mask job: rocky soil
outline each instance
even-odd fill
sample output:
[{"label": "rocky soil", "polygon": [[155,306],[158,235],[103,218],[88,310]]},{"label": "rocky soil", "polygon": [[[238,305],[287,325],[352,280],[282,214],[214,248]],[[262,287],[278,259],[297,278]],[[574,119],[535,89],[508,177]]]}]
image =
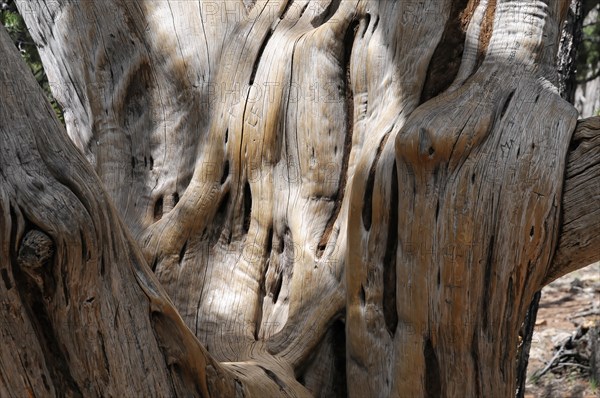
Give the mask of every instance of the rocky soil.
[{"label": "rocky soil", "polygon": [[598,330],[600,330],[600,262],[557,279],[543,290],[531,347],[525,398],[583,398],[600,397],[600,380],[595,380],[591,373],[594,365],[591,359],[593,351],[600,349],[598,342],[594,349],[593,342],[599,339]]}]

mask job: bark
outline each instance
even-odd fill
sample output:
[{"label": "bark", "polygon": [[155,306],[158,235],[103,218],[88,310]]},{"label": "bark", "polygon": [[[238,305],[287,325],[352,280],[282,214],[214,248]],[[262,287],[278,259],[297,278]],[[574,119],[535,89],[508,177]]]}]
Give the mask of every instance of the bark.
[{"label": "bark", "polygon": [[[571,0],[569,6],[566,18],[563,25],[556,62],[558,74],[558,91],[562,98],[573,104],[576,87],[577,51],[581,44],[582,36],[582,25],[583,21],[582,8],[584,8],[581,0]],[[527,311],[524,322],[519,332],[519,345],[517,359],[517,389],[516,398],[523,398],[525,393],[525,386],[527,378],[527,369],[531,344],[533,337],[535,323],[541,297],[541,291],[537,291]]]},{"label": "bark", "polygon": [[575,100],[575,94],[577,86],[577,81],[576,77],[578,48],[580,47],[582,38],[582,30],[584,19],[584,8],[583,0],[571,0],[562,31],[559,49],[557,56],[557,69],[559,74],[558,87],[561,97],[573,104]]},{"label": "bark", "polygon": [[68,139],[39,88],[3,29],[0,33],[0,85],[4,97],[0,108],[2,156],[0,160],[0,176],[2,180],[0,203],[2,298],[2,396],[62,395],[71,396],[128,395],[134,394],[166,396],[206,390],[205,351],[185,326],[162,288],[145,264],[140,251],[125,230],[100,183],[87,162]]},{"label": "bark", "polygon": [[523,398],[526,390],[527,372],[529,357],[536,319],[542,292],[538,290],[535,294],[531,303],[530,304],[522,326],[519,332],[519,344],[517,352],[517,366],[516,375],[517,385],[516,398]]},{"label": "bark", "polygon": [[600,185],[600,117],[594,117],[578,121],[577,128],[572,138],[567,163],[563,200],[562,227],[557,249],[552,266],[543,283],[547,284],[555,279],[568,273],[598,261],[598,245],[600,245],[600,215],[598,189]]},{"label": "bark", "polygon": [[[553,278],[594,258],[598,226],[578,211],[600,212],[598,200],[582,210],[577,200],[598,187],[596,118],[580,124],[573,142],[577,111],[557,95],[555,57],[567,3],[518,1],[476,2],[300,1],[110,1],[17,2],[44,61],[54,95],[64,108],[69,141],[2,33],[0,85],[12,95],[2,96],[0,222],[5,303],[2,316],[4,335],[27,337],[23,346],[16,340],[0,354],[4,395],[53,395],[55,391],[70,391],[67,395],[318,396],[513,396],[519,328],[535,292]],[[9,78],[4,71],[20,70],[23,84]]]}]

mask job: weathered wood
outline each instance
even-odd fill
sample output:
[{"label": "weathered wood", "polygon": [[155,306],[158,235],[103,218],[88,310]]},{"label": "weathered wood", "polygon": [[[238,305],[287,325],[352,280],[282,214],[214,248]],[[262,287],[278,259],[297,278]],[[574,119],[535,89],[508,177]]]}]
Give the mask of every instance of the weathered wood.
[{"label": "weathered wood", "polygon": [[[167,395],[187,391],[185,377],[192,368],[176,369],[168,365],[185,359],[185,351],[165,356],[153,331],[151,317],[170,319],[175,326],[179,319],[155,278],[143,267],[139,251],[121,227],[113,208],[88,164],[67,138],[33,77],[26,68],[6,32],[0,31],[0,86],[3,92],[0,107],[1,178],[0,223],[1,271],[4,282],[1,286],[3,323],[2,384],[3,396],[50,395],[84,396],[110,394]],[[145,283],[146,294],[137,284]],[[175,341],[172,348],[182,347]],[[199,385],[199,377],[191,383]],[[194,345],[185,349],[193,351]]]},{"label": "weathered wood", "polygon": [[3,95],[0,105],[0,143],[2,150],[0,161],[0,270],[3,282],[0,286],[2,349],[0,353],[1,396],[107,396],[271,396],[278,393],[284,384],[286,391],[297,396],[307,395],[306,389],[296,382],[289,368],[281,365],[270,356],[265,363],[229,364],[221,365],[211,357],[185,324],[123,225],[96,175],[81,154],[69,140],[40,89],[3,29],[0,35],[0,85]]},{"label": "weathered wood", "polygon": [[[555,58],[567,1],[283,1],[18,1],[18,5],[37,44],[56,98],[64,108],[68,135],[93,168],[99,180],[46,111],[33,126],[24,117],[44,105],[23,103],[33,86],[2,80],[20,102],[4,102],[9,128],[0,141],[19,144],[35,161],[20,163],[1,190],[5,252],[17,256],[16,242],[33,228],[48,236],[55,246],[52,278],[45,278],[41,259],[19,280],[8,270],[9,285],[33,287],[34,297],[54,297],[42,305],[58,345],[44,352],[45,337],[31,336],[32,357],[66,365],[45,371],[44,376],[85,395],[148,395],[345,396],[481,396],[514,394],[518,330],[533,295],[560,268],[563,243],[574,239],[566,226],[576,210],[567,202],[587,186],[564,174],[576,112],[557,95]],[[593,157],[572,146],[567,164],[594,171]],[[43,192],[25,176],[29,166],[38,174],[50,173]],[[106,350],[110,372],[91,368],[103,356],[84,362],[89,349],[93,356]],[[84,323],[72,321],[92,305],[98,306]],[[11,148],[0,168],[18,156]],[[5,70],[18,68],[15,54]],[[143,330],[132,344],[132,331]],[[15,384],[4,391],[24,391]],[[598,243],[590,240],[589,257]]]},{"label": "weathered wood", "polygon": [[[500,396],[511,396],[515,390],[514,369],[518,330],[530,301],[549,265],[557,235],[563,164],[576,114],[540,80],[555,78],[550,72],[555,49],[540,45],[542,36],[555,37],[559,27],[551,22],[563,10],[530,3],[500,2],[496,8],[495,25],[506,27],[512,34],[506,35],[504,30],[492,32],[484,62],[471,77],[416,109],[408,118],[390,129],[395,148],[385,141],[381,141],[381,152],[355,171],[352,192],[352,204],[377,214],[390,201],[392,188],[385,191],[386,169],[396,160],[398,198],[397,247],[395,251],[395,289],[385,290],[385,268],[394,264],[384,261],[387,236],[396,223],[380,216],[369,219],[357,212],[349,213],[349,262],[346,270],[348,295],[347,322],[349,346],[349,373],[349,390],[358,396],[389,395],[426,396],[484,396],[491,391]],[[386,329],[385,297],[389,294],[395,297],[398,324]],[[477,47],[478,37],[467,37],[467,46]],[[518,119],[512,117],[515,113],[532,116]],[[373,193],[368,185],[369,178],[375,181]],[[483,371],[482,363],[495,363]],[[523,15],[530,24],[523,29]],[[373,194],[372,204],[365,199]]]},{"label": "weathered wood", "polygon": [[554,257],[552,266],[543,283],[547,284],[563,275],[593,263],[599,260],[600,234],[600,117],[592,117],[578,122],[577,127],[571,140],[567,163],[564,187],[561,230],[556,253]]},{"label": "weathered wood", "polygon": [[569,10],[568,10],[562,31],[556,64],[559,77],[557,86],[561,97],[573,104],[575,99],[575,94],[577,86],[576,72],[577,70],[577,54],[582,41],[582,28],[584,20],[584,0],[570,0]]}]

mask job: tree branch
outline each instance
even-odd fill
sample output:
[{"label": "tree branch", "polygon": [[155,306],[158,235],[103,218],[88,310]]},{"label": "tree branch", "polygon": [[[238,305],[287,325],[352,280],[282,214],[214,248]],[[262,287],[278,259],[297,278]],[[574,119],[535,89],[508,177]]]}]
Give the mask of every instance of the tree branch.
[{"label": "tree branch", "polygon": [[544,281],[547,284],[568,273],[600,260],[600,117],[592,117],[578,122],[577,127],[573,135],[568,156],[562,203],[562,225],[557,248],[552,265]]}]

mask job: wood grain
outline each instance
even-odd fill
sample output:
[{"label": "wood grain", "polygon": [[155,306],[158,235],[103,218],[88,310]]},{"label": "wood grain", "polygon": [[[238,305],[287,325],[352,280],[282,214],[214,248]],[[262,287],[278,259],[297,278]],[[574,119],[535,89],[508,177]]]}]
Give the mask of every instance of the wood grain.
[{"label": "wood grain", "polygon": [[514,394],[518,331],[533,294],[552,279],[600,258],[598,180],[598,118],[577,122],[575,109],[557,95],[555,58],[567,1],[465,1],[263,0],[139,1],[107,0],[100,2],[17,1],[39,50],[55,97],[65,109],[65,134],[5,34],[1,32],[0,171],[0,240],[3,301],[1,329],[8,342],[0,351],[1,396],[55,395],[58,390],[74,396],[136,395],[151,396],[481,396]]}]

